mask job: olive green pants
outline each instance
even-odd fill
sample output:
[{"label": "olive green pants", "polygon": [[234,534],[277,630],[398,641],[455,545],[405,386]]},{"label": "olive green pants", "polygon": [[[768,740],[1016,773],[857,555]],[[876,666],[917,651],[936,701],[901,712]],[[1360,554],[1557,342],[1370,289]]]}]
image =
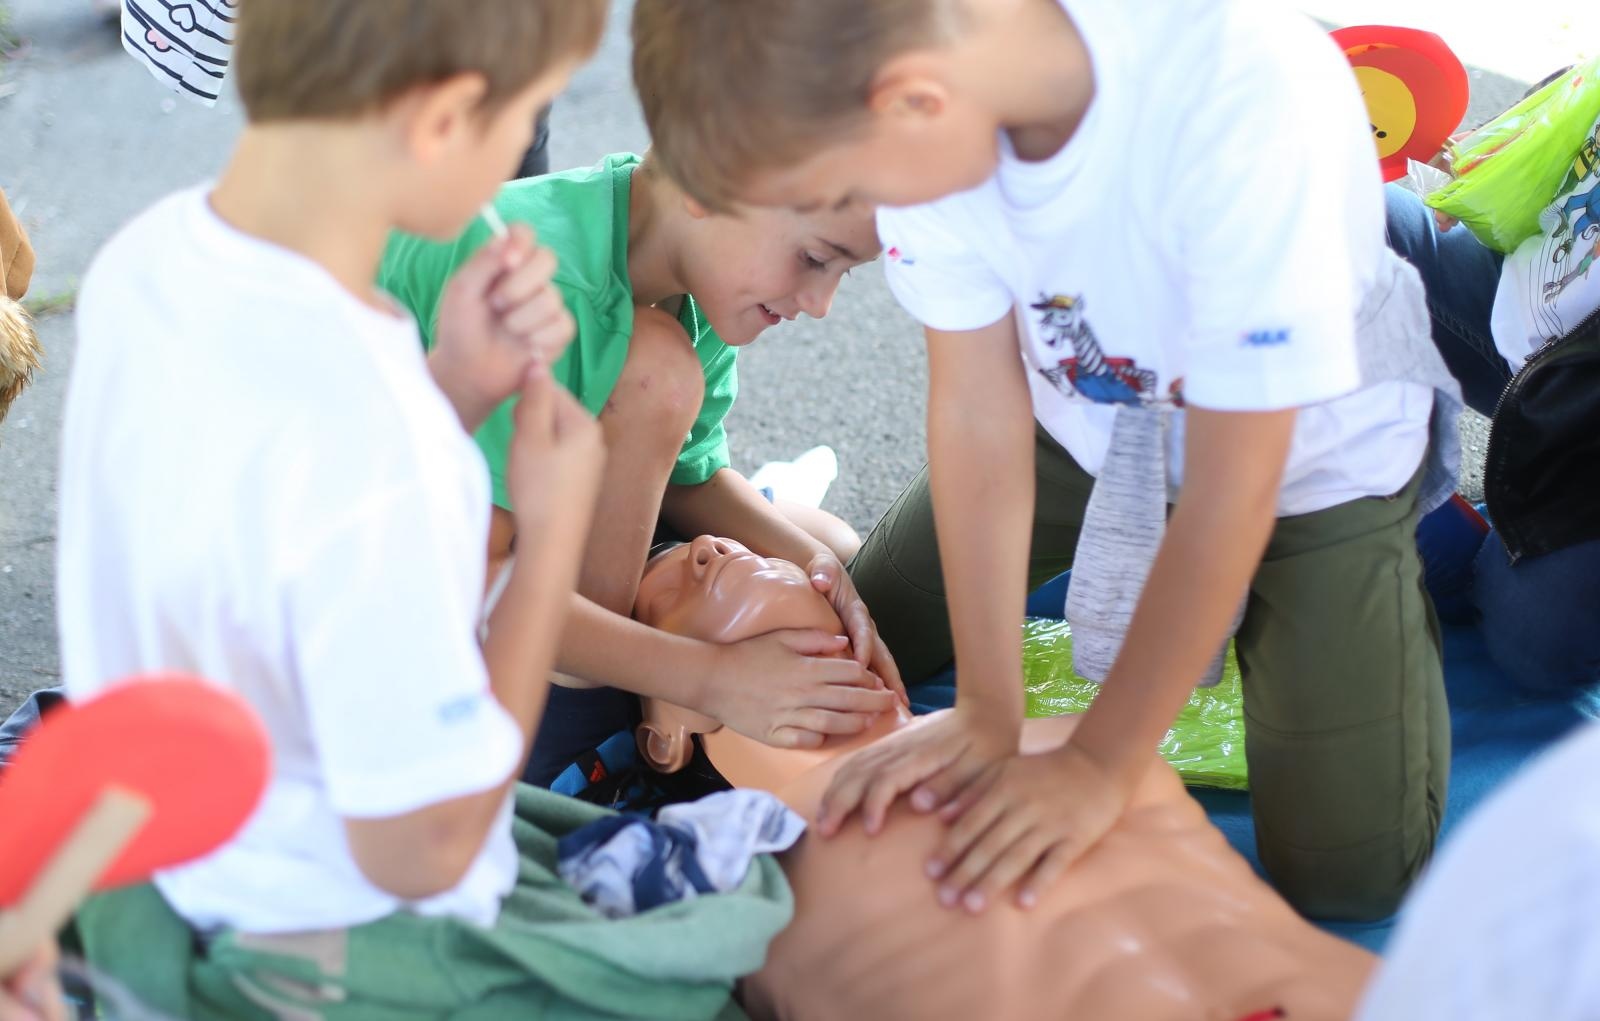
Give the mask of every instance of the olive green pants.
[{"label": "olive green pants", "polygon": [[[1274,885],[1302,912],[1319,918],[1368,920],[1389,916],[1432,852],[1445,801],[1450,756],[1450,727],[1443,683],[1439,632],[1415,543],[1419,477],[1392,497],[1361,499],[1309,514],[1280,518],[1252,583],[1236,646],[1243,679],[1247,761],[1259,855]],[[909,685],[924,679],[951,662],[952,645],[926,467],[878,523],[849,569]],[[1056,442],[1040,431],[1036,448],[1037,493],[1030,559],[1030,588],[1070,568],[1093,480]]]}]

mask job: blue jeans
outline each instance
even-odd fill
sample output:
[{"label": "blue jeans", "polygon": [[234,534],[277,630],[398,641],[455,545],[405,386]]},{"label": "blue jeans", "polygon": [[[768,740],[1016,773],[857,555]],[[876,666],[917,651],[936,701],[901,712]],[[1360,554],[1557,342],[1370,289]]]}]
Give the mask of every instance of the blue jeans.
[{"label": "blue jeans", "polygon": [[1591,541],[1511,564],[1498,534],[1491,533],[1477,556],[1474,592],[1486,645],[1496,664],[1519,686],[1533,691],[1554,692],[1600,682],[1600,577],[1600,541]]},{"label": "blue jeans", "polygon": [[[1474,563],[1473,600],[1491,657],[1511,679],[1524,688],[1547,691],[1600,681],[1600,585],[1600,542],[1583,543],[1512,565],[1498,534],[1491,534],[1480,548]],[[1504,256],[1484,246],[1463,226],[1440,234],[1430,211],[1416,195],[1391,184],[1386,190],[1389,245],[1417,268],[1425,285],[1436,347],[1461,385],[1467,405],[1491,415],[1512,373],[1491,339],[1490,319]]]},{"label": "blue jeans", "polygon": [[1391,184],[1386,188],[1388,242],[1394,251],[1416,266],[1426,289],[1434,340],[1448,368],[1461,384],[1466,404],[1484,415],[1491,415],[1502,392],[1511,377],[1509,367],[1495,346],[1490,329],[1490,319],[1504,256],[1481,244],[1469,230],[1459,225],[1444,233],[1438,231],[1432,212],[1415,194]]}]

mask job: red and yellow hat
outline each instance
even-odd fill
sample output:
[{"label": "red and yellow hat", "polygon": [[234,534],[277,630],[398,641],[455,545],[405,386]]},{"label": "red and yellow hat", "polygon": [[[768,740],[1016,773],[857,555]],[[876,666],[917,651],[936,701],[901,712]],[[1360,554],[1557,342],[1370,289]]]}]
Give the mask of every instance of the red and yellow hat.
[{"label": "red and yellow hat", "polygon": [[1439,152],[1467,112],[1470,83],[1465,68],[1439,35],[1420,30],[1393,26],[1367,25],[1342,28],[1331,33],[1353,66],[1367,106],[1374,139],[1386,182],[1405,176],[1408,159],[1426,162]]}]

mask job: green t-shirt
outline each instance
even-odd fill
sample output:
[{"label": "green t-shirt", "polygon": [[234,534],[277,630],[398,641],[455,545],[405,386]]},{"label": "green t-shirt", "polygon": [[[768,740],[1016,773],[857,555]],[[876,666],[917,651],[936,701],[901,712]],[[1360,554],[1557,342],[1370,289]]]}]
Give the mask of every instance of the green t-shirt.
[{"label": "green t-shirt", "polygon": [[[576,323],[576,337],[552,373],[593,415],[601,413],[622,371],[633,331],[635,304],[627,268],[629,215],[632,175],[641,160],[634,154],[615,154],[604,159],[595,167],[509,183],[499,193],[494,205],[506,222],[527,222],[559,260],[555,280]],[[705,378],[704,400],[670,477],[671,484],[698,485],[730,463],[723,421],[737,394],[736,351],[720,340],[691,296],[685,296],[678,317],[697,351]],[[476,220],[455,242],[439,243],[397,233],[392,237],[379,270],[378,284],[414,314],[427,349],[432,347],[440,299],[451,276],[490,236],[489,227]],[[510,507],[505,479],[506,458],[513,433],[513,399],[495,410],[475,435],[490,467],[495,504]]]}]

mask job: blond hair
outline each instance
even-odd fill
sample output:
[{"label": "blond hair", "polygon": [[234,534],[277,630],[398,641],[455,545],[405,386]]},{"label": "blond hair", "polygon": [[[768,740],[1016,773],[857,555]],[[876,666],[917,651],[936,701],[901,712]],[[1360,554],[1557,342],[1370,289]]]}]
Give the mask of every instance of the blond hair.
[{"label": "blond hair", "polygon": [[20,303],[0,292],[0,421],[3,421],[13,402],[28,384],[41,362],[41,350],[29,316]]},{"label": "blond hair", "polygon": [[634,76],[659,165],[679,186],[708,208],[726,212],[751,174],[800,162],[864,124],[875,78],[886,63],[902,53],[947,42],[963,25],[961,0],[638,0],[633,18]]},{"label": "blond hair", "polygon": [[234,62],[237,86],[251,121],[338,118],[367,113],[412,89],[466,72],[482,73],[489,85],[483,104],[490,110],[514,96],[565,59],[579,59],[593,52],[604,30],[607,0],[247,0],[241,4]]}]

